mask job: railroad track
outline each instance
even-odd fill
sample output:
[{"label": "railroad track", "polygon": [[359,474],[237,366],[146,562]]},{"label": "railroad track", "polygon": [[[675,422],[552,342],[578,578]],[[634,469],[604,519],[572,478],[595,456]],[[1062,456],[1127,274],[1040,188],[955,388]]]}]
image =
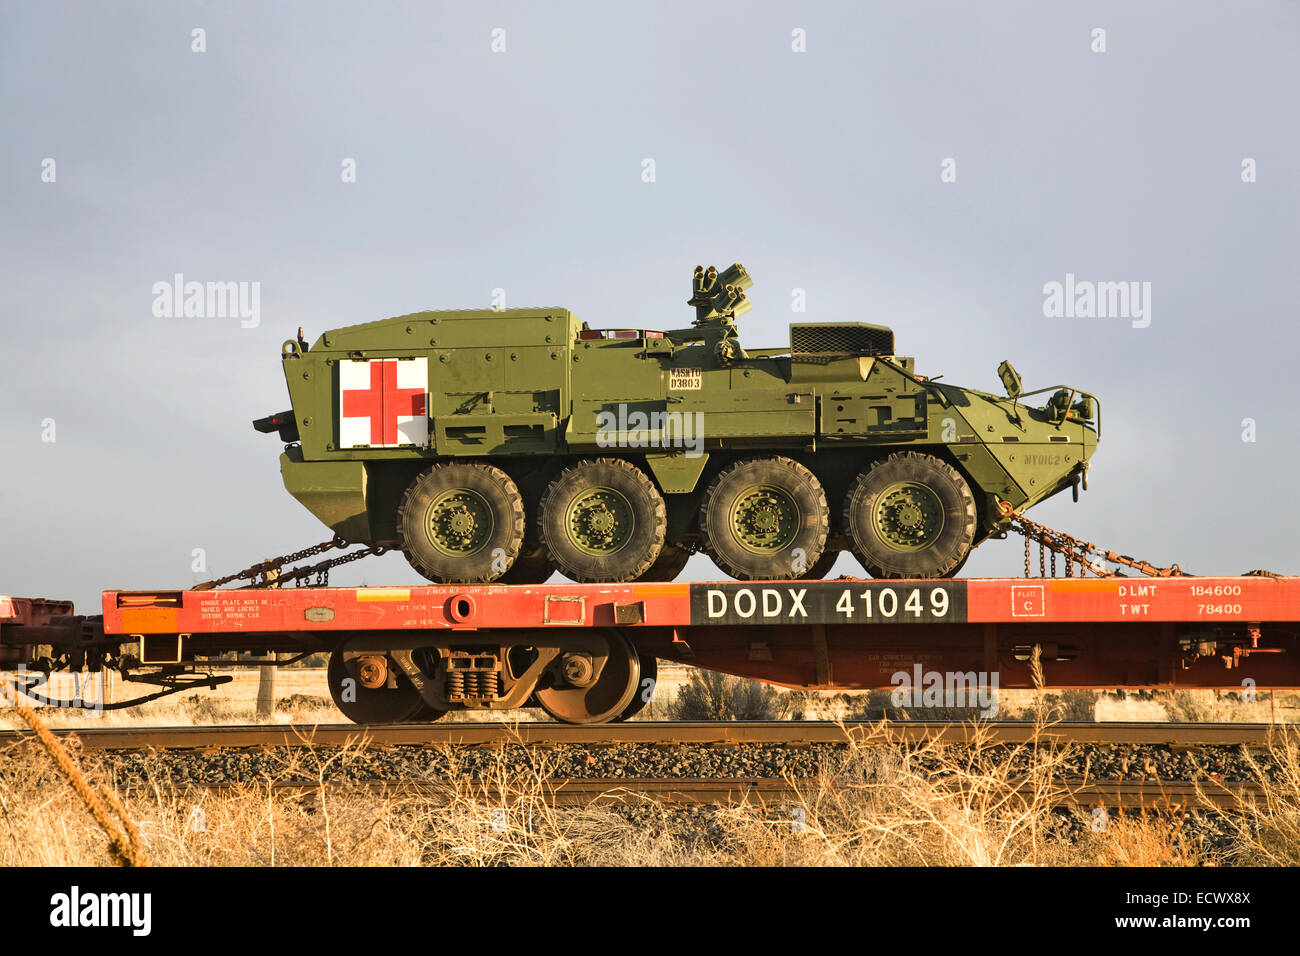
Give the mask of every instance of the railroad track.
[{"label": "railroad track", "polygon": [[[539,800],[556,806],[641,805],[652,803],[688,806],[756,805],[769,810],[782,810],[833,790],[845,795],[859,785],[810,780],[765,778],[588,778],[548,780],[522,798]],[[1201,781],[1060,781],[1045,796],[1054,806],[1086,809],[1183,811],[1212,808],[1228,811],[1264,794],[1257,783]],[[326,795],[346,788],[388,797],[405,796],[436,800],[449,800],[454,790],[450,785],[426,782],[372,780],[325,784]],[[193,795],[196,791],[216,794],[269,787],[276,792],[293,794],[314,802],[321,794],[320,783],[284,781],[238,783],[192,783],[165,785],[162,789]],[[490,781],[454,791],[461,799],[514,802],[522,799],[518,790],[503,794]]]},{"label": "railroad track", "polygon": [[[976,740],[1008,745],[1043,742],[1101,745],[1160,745],[1178,749],[1211,746],[1267,747],[1272,741],[1300,738],[1300,728],[1277,724],[1150,723],[1123,722],[1059,723],[1037,728],[1029,722],[989,722],[978,725],[943,722],[903,722],[883,725],[866,722],[780,721],[728,722],[634,722],[582,725],[537,722],[512,724],[480,722],[379,725],[254,725],[150,727],[96,727],[54,730],[60,736],[77,735],[86,751],[150,749],[163,750],[345,745],[364,742],[372,746],[458,746],[515,743],[538,746],[638,744],[670,746],[689,745],[767,744],[789,746],[842,743],[849,737],[865,745],[935,742],[958,744]],[[30,730],[0,731],[0,745],[32,737]]]},{"label": "railroad track", "polygon": [[[1259,749],[1283,739],[1297,740],[1297,728],[1277,724],[1061,723],[1038,728],[1027,722],[991,722],[980,725],[926,722],[884,724],[799,721],[760,722],[636,722],[586,726],[552,723],[448,723],[381,725],[295,725],[144,727],[95,727],[57,730],[58,736],[77,736],[86,751],[111,752],[155,751],[181,754],[243,749],[346,746],[391,747],[487,746],[517,744],[541,747],[595,747],[629,744],[660,747],[767,745],[793,747],[843,743],[850,738],[869,746],[937,741],[949,744],[983,743],[1014,746],[1033,742],[1095,746],[1153,746],[1179,750],[1226,746]],[[535,782],[530,796],[561,806],[662,803],[680,805],[760,805],[780,817],[786,808],[826,791],[848,792],[862,784],[808,777],[787,778],[725,775],[709,777],[673,776],[649,777],[552,777]],[[1254,782],[1147,778],[1143,779],[1061,779],[1050,790],[1054,805],[1091,809],[1148,809],[1174,812],[1211,807],[1229,809],[1264,791]],[[499,794],[490,780],[456,788],[436,780],[392,778],[356,781],[328,780],[325,792],[359,788],[378,794],[450,799],[454,792],[487,801],[520,799],[519,790]],[[322,785],[292,779],[166,782],[155,778],[148,786],[174,791],[219,793],[266,786],[310,800],[318,799]],[[33,737],[29,731],[0,731],[0,746]]]}]

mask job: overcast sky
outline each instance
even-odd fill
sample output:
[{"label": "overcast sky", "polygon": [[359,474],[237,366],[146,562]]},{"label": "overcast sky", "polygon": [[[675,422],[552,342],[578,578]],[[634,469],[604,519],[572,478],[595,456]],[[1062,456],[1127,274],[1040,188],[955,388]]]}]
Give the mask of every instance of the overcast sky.
[{"label": "overcast sky", "polygon": [[[188,586],[194,549],[203,548],[211,576],[321,540],[328,532],[281,487],[277,438],[253,432],[251,419],[289,407],[277,351],[285,338],[423,309],[485,307],[500,287],[509,306],[564,305],[594,325],[682,327],[694,264],[743,262],[755,280],[741,341],[756,346],[783,344],[789,321],[861,320],[889,324],[920,373],[997,391],[997,363],[1010,358],[1030,389],[1069,381],[1101,396],[1104,433],[1080,504],[1064,495],[1035,510],[1034,517],[1115,549],[1204,574],[1300,570],[1296,414],[1300,231],[1300,3],[980,3],[380,4],[6,3],[0,10],[0,541],[0,593],[67,598],[93,613],[102,589]],[[155,317],[152,286],[179,273],[189,280],[260,283],[260,319]],[[1150,320],[1045,317],[1043,285],[1077,280],[1150,282]],[[970,576],[1020,574],[1022,553],[1015,539],[982,545],[963,571]],[[340,569],[335,584],[418,582],[398,554]],[[795,288],[806,290],[807,313],[791,311]],[[686,575],[717,574],[700,556]]]}]

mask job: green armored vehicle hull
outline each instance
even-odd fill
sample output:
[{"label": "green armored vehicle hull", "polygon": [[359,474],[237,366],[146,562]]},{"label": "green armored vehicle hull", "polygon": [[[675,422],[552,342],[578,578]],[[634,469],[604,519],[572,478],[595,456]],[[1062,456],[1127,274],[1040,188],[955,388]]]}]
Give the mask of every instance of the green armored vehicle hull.
[{"label": "green armored vehicle hull", "polygon": [[[697,268],[693,282],[694,324],[681,330],[591,329],[564,308],[422,312],[329,331],[313,343],[286,341],[281,355],[293,409],[254,423],[287,443],[280,462],[286,490],[347,541],[400,546],[416,570],[435,582],[541,582],[555,570],[578,581],[669,580],[695,550],[705,551],[724,572],[741,579],[820,578],[846,549],[875,577],[944,577],[957,573],[972,547],[1006,527],[1001,501],[1020,511],[1082,482],[1100,430],[1096,397],[1067,386],[1022,393],[1016,371],[1002,363],[1003,397],[918,376],[911,358],[896,357],[892,330],[864,323],[792,324],[788,348],[745,349],[735,323],[748,308],[749,275],[737,264],[723,273]],[[1041,408],[1025,400],[1052,391]]]}]

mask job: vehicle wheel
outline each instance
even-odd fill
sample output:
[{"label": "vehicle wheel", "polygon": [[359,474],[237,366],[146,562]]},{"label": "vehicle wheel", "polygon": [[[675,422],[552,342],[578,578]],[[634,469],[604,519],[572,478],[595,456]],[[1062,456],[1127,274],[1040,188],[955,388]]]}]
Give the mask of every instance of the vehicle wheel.
[{"label": "vehicle wheel", "polygon": [[526,543],[524,548],[509,569],[497,580],[501,583],[510,584],[540,584],[549,579],[555,570],[544,549],[539,544],[530,546]]},{"label": "vehicle wheel", "polygon": [[803,560],[814,566],[820,558],[829,532],[829,513],[822,485],[809,469],[786,457],[744,459],[723,470],[710,484],[701,503],[699,525],[707,553],[724,572],[738,579],[788,579],[795,576],[792,570],[796,549],[803,549]]},{"label": "vehicle wheel", "polygon": [[651,582],[666,582],[675,580],[684,568],[691,555],[686,549],[665,543],[658,557],[648,570],[641,575],[637,580]]},{"label": "vehicle wheel", "polygon": [[345,640],[330,654],[327,670],[327,679],[334,703],[347,718],[356,723],[396,723],[437,720],[445,713],[429,706],[407,678],[383,651],[347,655],[349,641]]},{"label": "vehicle wheel", "polygon": [[401,548],[412,566],[427,579],[440,583],[481,583],[497,579],[513,564],[523,545],[525,516],[522,499],[513,481],[504,471],[486,463],[453,462],[435,465],[417,477],[406,490],[396,517]]},{"label": "vehicle wheel", "polygon": [[822,554],[799,578],[803,580],[819,580],[824,579],[834,566],[842,552],[835,549],[826,549]]},{"label": "vehicle wheel", "polygon": [[977,526],[976,504],[967,482],[954,467],[931,455],[914,452],[893,453],[858,476],[846,496],[843,520],[855,555],[873,578],[929,578],[949,576],[964,563],[972,544]]},{"label": "vehicle wheel", "polygon": [[616,719],[631,706],[640,690],[640,660],[637,652],[628,641],[615,631],[605,631],[601,633],[607,647],[604,654],[574,652],[561,654],[550,674],[550,686],[538,688],[535,692],[536,703],[551,717],[562,722],[576,724],[604,723]]},{"label": "vehicle wheel", "polygon": [[666,526],[666,506],[658,490],[642,471],[623,459],[603,458],[584,461],[564,470],[548,487],[539,503],[538,534],[555,568],[577,582],[623,582],[635,580],[652,566],[662,549]]},{"label": "vehicle wheel", "polygon": [[408,723],[419,723],[434,722],[442,718],[448,711],[433,708],[432,706],[422,702],[422,707],[411,716],[401,722]]},{"label": "vehicle wheel", "polygon": [[639,713],[650,703],[656,690],[657,676],[657,659],[651,654],[645,653],[637,649],[640,668],[640,672],[637,690],[632,700],[618,717],[614,718],[615,723],[625,721]]}]

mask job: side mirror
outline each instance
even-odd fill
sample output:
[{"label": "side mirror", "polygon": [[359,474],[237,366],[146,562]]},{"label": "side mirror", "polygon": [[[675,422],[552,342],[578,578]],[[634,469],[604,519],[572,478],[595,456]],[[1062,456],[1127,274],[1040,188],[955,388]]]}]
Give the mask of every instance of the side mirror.
[{"label": "side mirror", "polygon": [[999,366],[997,371],[1009,398],[1016,399],[1022,392],[1022,381],[1020,376],[1009,361],[1004,360]]}]

